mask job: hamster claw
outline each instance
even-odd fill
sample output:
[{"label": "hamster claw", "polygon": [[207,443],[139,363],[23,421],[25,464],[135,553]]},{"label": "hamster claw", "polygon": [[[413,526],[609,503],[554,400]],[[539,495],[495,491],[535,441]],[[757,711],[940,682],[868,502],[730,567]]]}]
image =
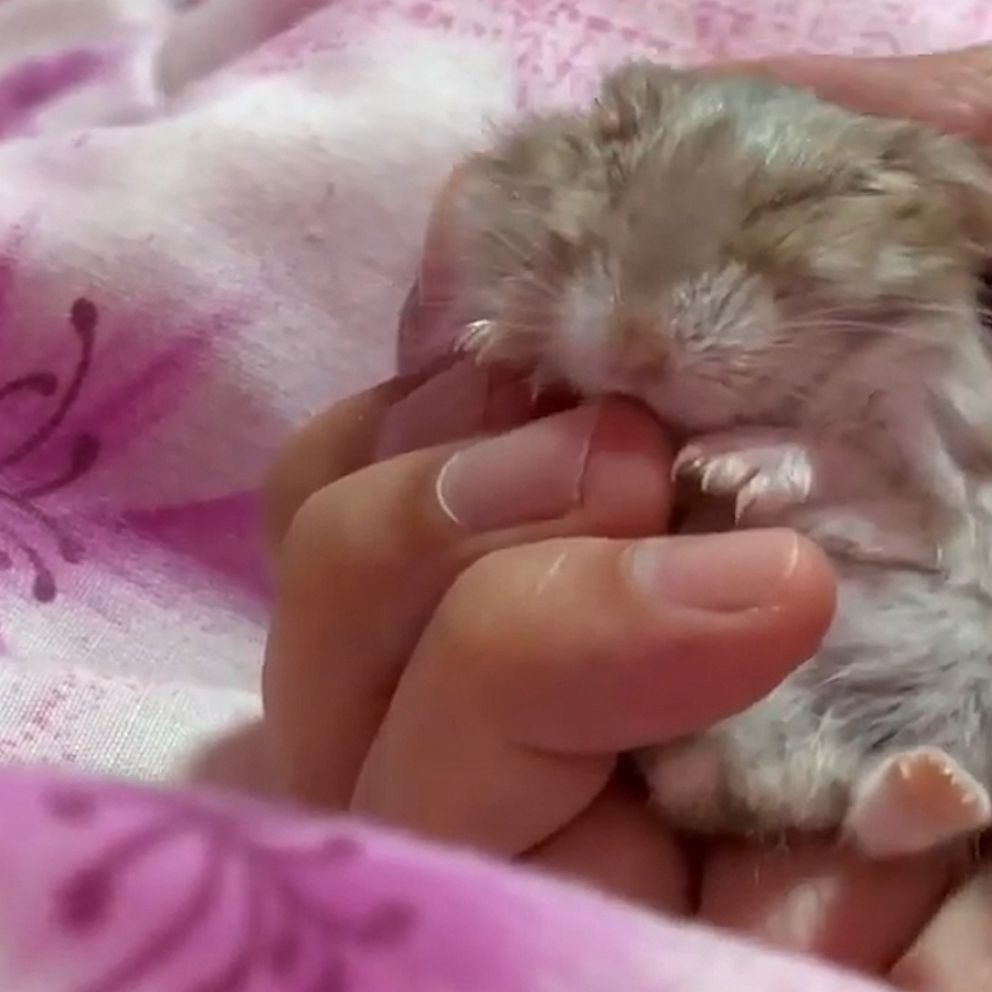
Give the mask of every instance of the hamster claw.
[{"label": "hamster claw", "polygon": [[677,454],[673,462],[670,475],[673,483],[683,479],[698,479],[704,464],[704,456],[699,447],[693,444],[689,444],[682,448]]},{"label": "hamster claw", "polygon": [[749,465],[746,460],[732,453],[711,458],[701,446],[691,444],[683,448],[676,458],[673,466],[672,473],[674,479],[684,479],[695,482],[702,492],[712,496],[723,497],[735,494],[757,474],[757,469]]},{"label": "hamster claw", "polygon": [[856,788],[843,830],[865,854],[878,858],[903,856],[923,852],[978,832],[992,825],[992,798],[984,786],[945,752],[937,748],[923,747],[892,754],[866,775]]},{"label": "hamster claw", "polygon": [[539,364],[539,354],[535,353],[532,335],[499,319],[484,318],[472,321],[462,326],[454,342],[454,353],[459,356],[471,356],[479,366],[502,366],[531,374]]},{"label": "hamster claw", "polygon": [[689,483],[708,496],[733,502],[735,524],[773,520],[809,499],[813,483],[810,457],[805,449],[794,443],[787,443],[776,437],[744,432],[729,432],[724,434],[705,435],[687,444],[677,455],[672,470],[673,481]]},{"label": "hamster claw", "polygon": [[472,354],[483,360],[492,344],[492,340],[496,327],[495,322],[487,319],[481,319],[467,323],[455,341],[455,351],[460,354]]},{"label": "hamster claw", "polygon": [[770,480],[743,458],[733,454],[729,454],[710,459],[699,449],[690,444],[676,458],[672,472],[673,481],[687,480],[694,483],[703,494],[719,498],[734,498],[734,524],[740,524],[751,511],[760,511],[768,502],[777,503],[773,496]]},{"label": "hamster claw", "polygon": [[771,493],[771,487],[767,478],[757,474],[739,490],[735,499],[734,514],[734,523],[740,525],[749,511],[758,510],[767,510]]}]

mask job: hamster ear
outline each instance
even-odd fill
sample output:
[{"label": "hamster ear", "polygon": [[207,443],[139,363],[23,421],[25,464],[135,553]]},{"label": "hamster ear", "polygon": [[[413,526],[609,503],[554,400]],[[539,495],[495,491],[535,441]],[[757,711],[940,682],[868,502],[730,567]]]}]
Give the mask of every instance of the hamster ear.
[{"label": "hamster ear", "polygon": [[601,139],[607,141],[628,141],[652,123],[657,123],[668,101],[692,82],[692,72],[650,62],[636,61],[627,63],[612,71],[604,78],[594,113],[594,124]]}]

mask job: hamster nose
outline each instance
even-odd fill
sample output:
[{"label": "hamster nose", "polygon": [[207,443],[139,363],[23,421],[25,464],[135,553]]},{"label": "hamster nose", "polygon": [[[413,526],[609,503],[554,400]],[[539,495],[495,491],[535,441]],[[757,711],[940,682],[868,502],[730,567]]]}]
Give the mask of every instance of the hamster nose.
[{"label": "hamster nose", "polygon": [[637,315],[623,315],[616,321],[612,338],[613,351],[616,364],[624,372],[640,377],[656,377],[664,373],[670,362],[670,352],[667,333],[659,320]]}]

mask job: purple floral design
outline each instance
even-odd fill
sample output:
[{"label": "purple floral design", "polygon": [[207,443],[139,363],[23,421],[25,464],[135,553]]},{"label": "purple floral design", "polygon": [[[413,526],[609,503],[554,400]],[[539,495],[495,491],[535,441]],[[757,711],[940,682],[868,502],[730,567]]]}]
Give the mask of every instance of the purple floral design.
[{"label": "purple floral design", "polygon": [[0,570],[10,570],[18,563],[26,563],[33,573],[31,592],[37,602],[50,602],[56,597],[57,585],[51,555],[69,564],[80,563],[84,554],[83,544],[43,505],[46,498],[72,484],[92,468],[100,453],[100,440],[91,433],[78,433],[68,439],[65,468],[55,475],[25,484],[13,480],[34,456],[51,444],[64,439],[64,424],[82,389],[90,369],[99,314],[95,304],[81,296],[70,307],[68,323],[77,340],[79,351],[75,366],[64,388],[56,374],[50,371],[32,372],[0,385],[0,417],[4,403],[27,394],[54,401],[50,412],[28,435],[6,452],[0,452],[0,537]]},{"label": "purple floral design", "polygon": [[182,838],[195,840],[200,855],[180,904],[173,911],[150,916],[145,934],[96,977],[80,983],[77,992],[126,992],[145,979],[164,977],[171,964],[215,911],[224,909],[231,896],[223,881],[239,877],[241,924],[225,929],[224,963],[213,973],[166,983],[171,992],[243,992],[260,977],[268,980],[266,987],[291,987],[313,992],[347,992],[350,987],[349,956],[391,948],[403,942],[416,923],[416,912],[408,902],[383,900],[361,911],[345,912],[321,899],[311,880],[320,875],[324,892],[343,887],[334,883],[334,875],[363,858],[363,845],[339,829],[318,840],[278,842],[260,839],[233,811],[184,794],[150,794],[60,786],[47,793],[50,813],[75,830],[102,829],[101,814],[125,804],[146,814],[123,837],[117,836],[95,856],[63,878],[55,894],[56,923],[67,937],[83,943],[134,909],[121,905],[128,878],[157,857],[168,864],[164,847]]},{"label": "purple floral design", "polygon": [[33,112],[64,95],[70,93],[97,78],[111,63],[111,54],[97,49],[79,48],[46,54],[26,59],[0,75],[0,136],[5,136],[17,130]]}]

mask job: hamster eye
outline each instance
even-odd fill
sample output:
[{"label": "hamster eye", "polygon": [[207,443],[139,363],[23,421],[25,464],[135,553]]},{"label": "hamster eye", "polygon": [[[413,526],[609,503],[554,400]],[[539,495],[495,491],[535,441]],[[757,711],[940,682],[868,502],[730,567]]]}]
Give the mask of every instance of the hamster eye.
[{"label": "hamster eye", "polygon": [[754,207],[749,210],[745,217],[745,222],[751,222],[769,214],[780,212],[799,205],[815,197],[815,194],[808,190],[791,189],[793,190],[782,190],[770,196]]},{"label": "hamster eye", "polygon": [[806,191],[791,190],[793,191],[782,191],[776,194],[769,199],[766,204],[766,209],[775,210],[781,210],[797,204],[809,198],[810,194]]}]

